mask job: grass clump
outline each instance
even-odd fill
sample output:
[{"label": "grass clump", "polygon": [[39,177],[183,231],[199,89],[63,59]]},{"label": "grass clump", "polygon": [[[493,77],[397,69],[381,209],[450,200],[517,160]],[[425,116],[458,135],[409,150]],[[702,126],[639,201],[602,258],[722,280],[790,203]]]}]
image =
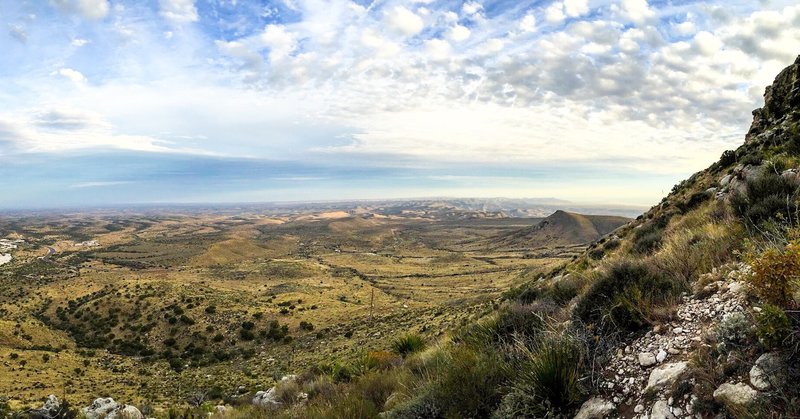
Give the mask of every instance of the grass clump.
[{"label": "grass clump", "polygon": [[600,275],[584,294],[579,299],[573,313],[579,319],[588,325],[601,328],[609,327],[614,329],[626,331],[636,331],[649,324],[661,306],[672,305],[680,293],[687,288],[685,283],[673,280],[661,274],[642,261],[620,260],[609,267],[605,273]]},{"label": "grass clump", "polygon": [[419,335],[411,333],[404,335],[397,338],[392,342],[391,347],[394,352],[400,355],[404,358],[409,355],[420,351],[424,349],[426,345],[424,339]]},{"label": "grass clump", "polygon": [[553,417],[565,414],[581,400],[583,396],[580,380],[583,366],[583,349],[572,337],[564,335],[552,335],[542,339],[531,348],[524,345],[519,345],[520,360],[516,367],[518,373],[511,386],[511,391],[505,396],[501,405],[494,414],[495,418],[516,417]]}]

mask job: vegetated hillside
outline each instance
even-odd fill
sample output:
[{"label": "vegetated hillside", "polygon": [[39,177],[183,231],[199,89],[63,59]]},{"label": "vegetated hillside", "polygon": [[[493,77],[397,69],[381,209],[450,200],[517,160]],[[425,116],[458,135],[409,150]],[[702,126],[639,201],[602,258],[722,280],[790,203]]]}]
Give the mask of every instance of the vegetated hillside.
[{"label": "vegetated hillside", "polygon": [[617,228],[631,221],[631,219],[617,216],[585,215],[558,210],[535,225],[515,231],[501,234],[485,241],[488,248],[511,248],[526,249],[542,247],[589,243],[594,241],[611,232]]},{"label": "vegetated hillside", "polygon": [[755,111],[753,124],[742,147],[724,153],[719,161],[674,187],[671,193],[641,217],[595,242],[572,262],[507,293],[492,314],[468,323],[435,343],[414,332],[387,337],[384,350],[367,351],[356,362],[332,362],[264,385],[263,391],[238,398],[191,399],[196,407],[176,406],[169,417],[199,417],[214,409],[218,418],[284,417],[321,418],[551,418],[568,417],[587,418],[800,417],[799,362],[800,348],[800,57],[766,89],[765,106]]}]

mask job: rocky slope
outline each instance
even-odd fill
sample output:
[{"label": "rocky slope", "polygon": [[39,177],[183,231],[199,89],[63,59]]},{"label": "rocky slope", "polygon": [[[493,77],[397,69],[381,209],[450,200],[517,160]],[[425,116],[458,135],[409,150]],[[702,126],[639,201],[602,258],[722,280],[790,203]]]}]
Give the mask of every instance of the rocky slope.
[{"label": "rocky slope", "polygon": [[[753,296],[761,292],[747,282],[754,276],[750,264],[740,262],[714,268],[697,281],[708,284],[693,295],[684,294],[676,309],[676,319],[656,326],[641,336],[623,343],[617,348],[611,362],[605,368],[599,392],[583,404],[576,417],[581,419],[613,417],[661,419],[704,417],[708,414],[696,412],[700,402],[691,391],[701,384],[690,370],[699,366],[713,349],[725,346],[726,332],[735,327],[745,331],[756,327],[751,323],[762,311],[761,304]],[[668,229],[669,220],[678,214],[690,212],[701,202],[712,199],[740,214],[751,234],[768,234],[771,240],[785,240],[759,226],[756,219],[767,214],[752,210],[776,198],[786,207],[777,211],[788,215],[789,221],[779,217],[778,222],[797,223],[790,218],[796,213],[797,186],[800,182],[797,156],[800,149],[800,56],[794,64],[783,70],[765,91],[765,106],[753,111],[753,121],[743,145],[734,152],[726,152],[718,162],[675,187],[670,195],[628,227],[623,237],[630,241],[635,239],[637,230],[659,223],[661,229]],[[717,417],[756,417],[770,411],[773,417],[790,417],[768,406],[756,411],[753,407],[784,395],[776,388],[795,354],[792,350],[772,352],[762,343],[766,350],[755,359],[713,360],[723,365],[745,364],[713,388],[713,402],[728,412]],[[757,200],[751,195],[760,188],[773,190]],[[773,173],[772,182],[785,186],[765,185],[763,174]],[[742,352],[729,352],[728,359],[732,354],[761,352],[754,347]]]}]

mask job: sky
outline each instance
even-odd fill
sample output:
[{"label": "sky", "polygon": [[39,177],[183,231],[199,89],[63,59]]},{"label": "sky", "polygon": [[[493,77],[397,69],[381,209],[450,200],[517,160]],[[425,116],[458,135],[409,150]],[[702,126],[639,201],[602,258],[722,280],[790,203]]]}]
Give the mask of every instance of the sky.
[{"label": "sky", "polygon": [[800,53],[800,7],[792,0],[540,0],[271,0],[0,0],[0,208],[122,205],[132,203],[201,203],[302,201],[446,196],[459,197],[552,197],[586,203],[656,204],[678,181],[716,161],[723,151],[741,145],[754,109],[762,105],[764,88]]}]

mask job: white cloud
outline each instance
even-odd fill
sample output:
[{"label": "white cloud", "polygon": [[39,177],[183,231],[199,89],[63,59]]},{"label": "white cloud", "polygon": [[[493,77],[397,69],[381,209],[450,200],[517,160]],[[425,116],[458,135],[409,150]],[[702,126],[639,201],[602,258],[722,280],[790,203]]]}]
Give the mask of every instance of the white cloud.
[{"label": "white cloud", "polygon": [[589,12],[588,0],[564,0],[564,10],[567,16],[572,17],[577,17],[585,15]]},{"label": "white cloud", "polygon": [[109,4],[107,0],[50,0],[54,5],[63,11],[79,14],[88,19],[102,19],[109,13]]},{"label": "white cloud", "polygon": [[389,27],[401,34],[407,36],[413,36],[421,32],[424,27],[424,23],[422,19],[411,11],[404,7],[400,6],[396,6],[386,14],[386,21]]},{"label": "white cloud", "polygon": [[479,3],[475,1],[469,1],[465,3],[464,3],[462,7],[463,12],[467,15],[473,15],[483,10],[483,6]]},{"label": "white cloud", "polygon": [[721,41],[712,34],[706,31],[701,31],[695,35],[694,40],[694,44],[698,49],[701,54],[708,56],[712,55],[716,53],[720,50],[723,45]]},{"label": "white cloud", "polygon": [[457,24],[451,28],[448,32],[448,38],[456,42],[460,42],[465,40],[470,37],[471,31],[467,27]]},{"label": "white cloud", "polygon": [[674,25],[674,31],[679,35],[685,36],[693,34],[697,31],[695,24],[688,20]]},{"label": "white cloud", "polygon": [[425,45],[427,54],[431,59],[436,60],[443,60],[447,59],[450,55],[451,51],[451,46],[447,41],[439,39],[430,39],[432,40],[425,41]]},{"label": "white cloud", "polygon": [[286,30],[286,28],[282,25],[270,24],[265,27],[264,31],[260,34],[259,39],[263,45],[270,48],[270,56],[271,60],[279,60],[289,55],[296,47],[296,40],[294,35]]},{"label": "white cloud", "polygon": [[175,24],[183,24],[198,21],[198,14],[197,9],[193,0],[159,0],[160,12],[163,17]]},{"label": "white cloud", "polygon": [[70,68],[62,68],[54,73],[68,79],[76,84],[82,84],[86,82],[85,76],[80,72]]},{"label": "white cloud", "polygon": [[89,43],[91,41],[84,39],[80,38],[76,38],[72,40],[70,44],[75,47],[81,47]]},{"label": "white cloud", "polygon": [[557,2],[549,6],[545,11],[545,19],[550,23],[555,25],[559,24],[564,21],[566,17],[563,10],[563,3]]},{"label": "white cloud", "polygon": [[651,9],[647,0],[622,0],[621,5],[621,11],[624,17],[635,23],[641,23],[655,16],[655,12]]},{"label": "white cloud", "polygon": [[528,12],[520,22],[519,27],[523,32],[536,32],[536,18],[532,12]]}]

